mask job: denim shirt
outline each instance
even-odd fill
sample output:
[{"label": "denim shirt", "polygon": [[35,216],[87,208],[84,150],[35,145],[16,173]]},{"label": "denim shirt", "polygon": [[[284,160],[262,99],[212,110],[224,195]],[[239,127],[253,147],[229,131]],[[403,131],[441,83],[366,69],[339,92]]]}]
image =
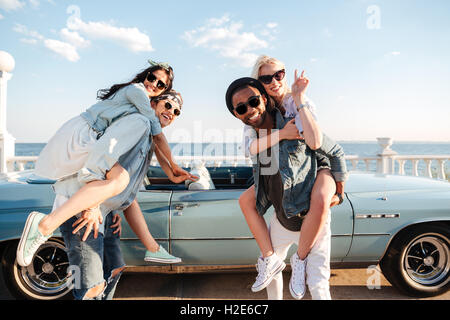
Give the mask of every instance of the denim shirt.
[{"label": "denim shirt", "polygon": [[[283,207],[287,218],[294,216],[309,210],[310,202],[310,197],[317,173],[318,164],[318,160],[322,160],[324,156],[329,159],[331,167],[331,172],[336,181],[345,181],[348,177],[344,155],[343,148],[325,135],[323,135],[323,142],[321,147],[314,151],[309,148],[303,140],[282,140],[278,145],[279,152],[276,152],[276,148],[272,147],[272,156],[269,160],[261,154],[257,154],[257,162],[253,167],[253,171],[255,184],[256,204],[257,210],[260,215],[264,215],[268,208],[272,205],[266,195],[263,184],[260,183],[260,177],[264,174],[274,174],[274,172],[264,172],[264,170],[279,170],[283,186]],[[293,118],[287,118],[283,117],[277,108],[272,112],[275,119],[275,129],[281,129]],[[266,164],[270,159],[272,166],[269,168],[261,168],[261,161]]]},{"label": "denim shirt", "polygon": [[111,97],[105,100],[102,100],[93,105],[80,115],[88,122],[88,125],[101,135],[115,120],[126,115],[138,112],[145,116],[150,122],[152,131],[152,135],[157,135],[161,133],[162,129],[159,121],[156,116],[155,112],[151,107],[149,99],[144,86],[142,83],[133,83],[119,90]]},{"label": "denim shirt", "polygon": [[62,180],[56,182],[53,187],[55,192],[68,198],[80,189],[85,183],[96,180],[104,180],[106,174],[113,166],[117,162],[129,173],[130,181],[124,192],[103,202],[100,207],[103,217],[113,210],[124,210],[133,202],[142,184],[149,167],[151,159],[153,154],[151,125],[148,119],[139,113],[135,113],[121,118],[108,127],[103,136],[100,137],[92,151],[89,155],[85,165],[78,173]]}]

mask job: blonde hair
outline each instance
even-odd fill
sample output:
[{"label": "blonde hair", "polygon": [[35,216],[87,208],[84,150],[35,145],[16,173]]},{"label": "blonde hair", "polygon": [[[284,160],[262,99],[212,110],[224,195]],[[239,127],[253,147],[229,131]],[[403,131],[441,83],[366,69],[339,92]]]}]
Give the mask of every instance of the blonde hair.
[{"label": "blonde hair", "polygon": [[[254,65],[251,75],[251,77],[257,80],[258,80],[259,76],[260,69],[265,65],[268,64],[274,64],[282,66],[283,69],[285,69],[285,64],[276,58],[265,55],[260,55],[257,59]],[[285,97],[289,96],[291,94],[291,90],[290,86],[286,83],[286,87],[287,87],[286,91],[286,95]]]},{"label": "blonde hair", "polygon": [[259,78],[259,74],[261,67],[267,64],[275,64],[283,66],[284,69],[285,67],[284,63],[277,59],[276,58],[265,55],[260,55],[257,59],[254,65],[251,75],[252,78],[257,79]]}]

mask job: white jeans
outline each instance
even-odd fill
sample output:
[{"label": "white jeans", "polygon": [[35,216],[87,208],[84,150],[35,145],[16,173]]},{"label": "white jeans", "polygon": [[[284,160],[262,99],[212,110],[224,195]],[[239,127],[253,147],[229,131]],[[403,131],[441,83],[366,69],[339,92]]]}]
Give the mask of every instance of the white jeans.
[{"label": "white jeans", "polygon": [[[331,300],[329,283],[330,275],[330,262],[331,230],[330,225],[331,219],[331,215],[329,211],[327,221],[320,232],[316,242],[307,257],[306,270],[306,281],[313,300]],[[283,260],[287,258],[288,251],[292,244],[298,244],[300,232],[294,232],[288,230],[282,226],[274,214],[270,223],[269,230],[273,248],[275,253]],[[269,300],[281,300],[283,297],[283,277],[281,271],[266,288]]]}]

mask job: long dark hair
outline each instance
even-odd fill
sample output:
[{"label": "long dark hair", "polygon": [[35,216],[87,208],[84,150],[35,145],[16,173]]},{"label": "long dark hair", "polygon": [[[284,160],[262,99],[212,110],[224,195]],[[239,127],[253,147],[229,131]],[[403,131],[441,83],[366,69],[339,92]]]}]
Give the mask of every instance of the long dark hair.
[{"label": "long dark hair", "polygon": [[131,81],[124,83],[114,85],[108,89],[102,89],[98,90],[97,95],[97,99],[104,100],[108,99],[113,96],[116,92],[122,88],[127,86],[133,83],[143,83],[147,76],[149,72],[154,72],[158,70],[162,70],[166,72],[168,76],[168,80],[167,87],[161,94],[163,94],[171,90],[173,82],[174,76],[173,70],[170,66],[168,71],[160,66],[152,66],[137,74]]}]

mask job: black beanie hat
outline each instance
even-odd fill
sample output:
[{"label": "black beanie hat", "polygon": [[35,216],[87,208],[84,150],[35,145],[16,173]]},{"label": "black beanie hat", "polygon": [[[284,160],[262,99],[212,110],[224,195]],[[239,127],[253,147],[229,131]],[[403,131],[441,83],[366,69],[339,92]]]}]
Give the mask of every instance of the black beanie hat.
[{"label": "black beanie hat", "polygon": [[227,108],[233,116],[235,116],[233,110],[234,112],[234,107],[232,103],[232,97],[234,93],[234,92],[243,87],[250,86],[255,88],[259,90],[261,94],[265,96],[268,102],[270,101],[269,97],[263,85],[260,81],[253,78],[248,77],[244,77],[236,80],[231,83],[228,88],[225,96]]}]

